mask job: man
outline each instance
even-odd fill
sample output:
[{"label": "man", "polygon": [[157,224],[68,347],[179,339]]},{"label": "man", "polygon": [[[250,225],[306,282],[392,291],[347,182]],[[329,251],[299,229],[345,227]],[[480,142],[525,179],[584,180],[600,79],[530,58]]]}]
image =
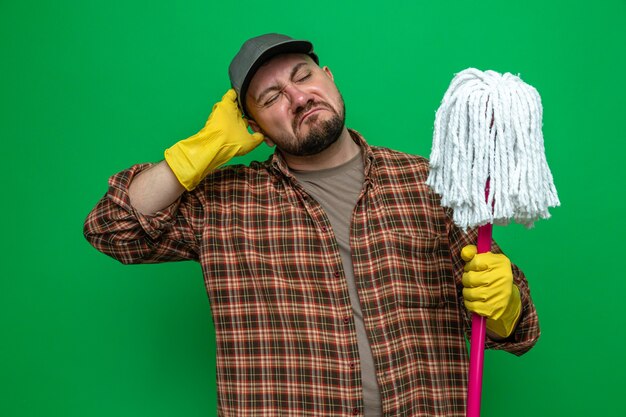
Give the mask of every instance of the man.
[{"label": "man", "polygon": [[[537,316],[524,275],[493,244],[492,253],[476,255],[474,230],[466,234],[453,225],[449,212],[440,206],[438,197],[425,184],[429,168],[426,159],[368,145],[360,134],[345,127],[345,107],[329,67],[320,67],[311,43],[271,33],[246,41],[231,63],[229,73],[233,88],[215,105],[203,130],[165,150],[165,160],[155,165],[137,165],[111,177],[109,191],[87,218],[84,235],[97,249],[127,264],[195,259],[201,263],[215,323],[219,412],[222,416],[337,416],[341,415],[390,416],[464,416],[468,361],[465,340],[471,310],[488,317],[489,347],[522,354],[533,346],[539,335]],[[263,141],[277,150],[267,162],[218,168],[235,156],[248,153]]]}]

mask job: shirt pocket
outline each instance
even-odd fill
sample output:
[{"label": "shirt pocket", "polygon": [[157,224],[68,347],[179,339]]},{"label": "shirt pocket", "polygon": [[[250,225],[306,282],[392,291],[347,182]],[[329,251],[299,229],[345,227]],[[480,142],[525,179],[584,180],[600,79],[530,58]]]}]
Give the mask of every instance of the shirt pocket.
[{"label": "shirt pocket", "polygon": [[388,278],[395,298],[401,306],[413,308],[435,308],[440,306],[444,301],[446,290],[444,286],[447,280],[444,276],[444,258],[439,251],[440,237],[435,235],[415,236],[390,230],[385,232],[386,245],[388,257],[389,273]]}]

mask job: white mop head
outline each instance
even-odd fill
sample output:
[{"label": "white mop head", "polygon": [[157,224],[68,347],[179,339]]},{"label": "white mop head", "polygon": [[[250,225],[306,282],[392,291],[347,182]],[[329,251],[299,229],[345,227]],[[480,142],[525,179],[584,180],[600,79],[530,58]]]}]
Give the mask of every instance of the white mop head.
[{"label": "white mop head", "polygon": [[[430,158],[430,171],[427,184],[442,197],[441,204],[453,209],[453,220],[460,227],[465,229],[490,223],[507,224],[512,219],[529,227],[538,219],[551,217],[547,207],[557,207],[560,203],[545,156],[542,129],[542,107],[540,97],[536,89],[522,81],[518,76],[469,68],[457,74],[452,81],[436,114],[433,142]],[[485,201],[485,186],[489,178],[490,190]]]}]

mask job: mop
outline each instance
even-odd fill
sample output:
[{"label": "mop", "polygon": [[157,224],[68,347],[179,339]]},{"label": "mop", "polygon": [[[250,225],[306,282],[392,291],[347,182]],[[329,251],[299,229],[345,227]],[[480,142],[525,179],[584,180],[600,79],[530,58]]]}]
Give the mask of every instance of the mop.
[{"label": "mop", "polygon": [[[550,218],[548,208],[560,205],[552,176],[545,157],[542,130],[542,107],[540,97],[536,89],[522,81],[518,76],[469,68],[457,74],[453,79],[436,114],[430,164],[430,171],[427,183],[441,198],[441,205],[453,209],[453,222],[465,231],[478,226],[477,252],[482,253],[490,251],[492,238],[492,224],[505,225],[513,220],[530,228],[536,220]],[[472,317],[472,328],[468,385],[467,417],[478,417],[480,413],[486,318],[474,313]]]}]

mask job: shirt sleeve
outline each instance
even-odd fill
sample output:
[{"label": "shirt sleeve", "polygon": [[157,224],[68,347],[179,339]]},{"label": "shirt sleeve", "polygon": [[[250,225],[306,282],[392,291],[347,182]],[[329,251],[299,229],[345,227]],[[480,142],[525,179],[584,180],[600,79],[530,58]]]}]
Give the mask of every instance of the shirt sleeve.
[{"label": "shirt sleeve", "polygon": [[[535,345],[540,335],[539,323],[536,309],[532,300],[528,283],[526,277],[519,267],[511,263],[514,280],[514,284],[519,288],[521,299],[522,309],[516,329],[507,339],[496,341],[486,338],[485,347],[489,349],[504,350],[519,356],[525,353]],[[459,296],[459,307],[463,309],[466,321],[468,339],[471,334],[471,313],[465,308],[462,296],[462,276],[465,263],[460,255],[462,247],[477,242],[477,229],[470,229],[466,234],[449,220],[448,225],[448,234],[456,284]],[[503,253],[494,239],[491,249],[492,253]]]},{"label": "shirt sleeve", "polygon": [[84,235],[91,245],[101,252],[125,264],[152,263],[198,259],[198,239],[190,224],[201,221],[202,207],[191,193],[185,193],[176,201],[168,207],[152,215],[143,215],[131,206],[128,194],[128,188],[135,175],[151,166],[150,164],[139,164],[110,177],[108,191],[88,215],[84,224]]}]

